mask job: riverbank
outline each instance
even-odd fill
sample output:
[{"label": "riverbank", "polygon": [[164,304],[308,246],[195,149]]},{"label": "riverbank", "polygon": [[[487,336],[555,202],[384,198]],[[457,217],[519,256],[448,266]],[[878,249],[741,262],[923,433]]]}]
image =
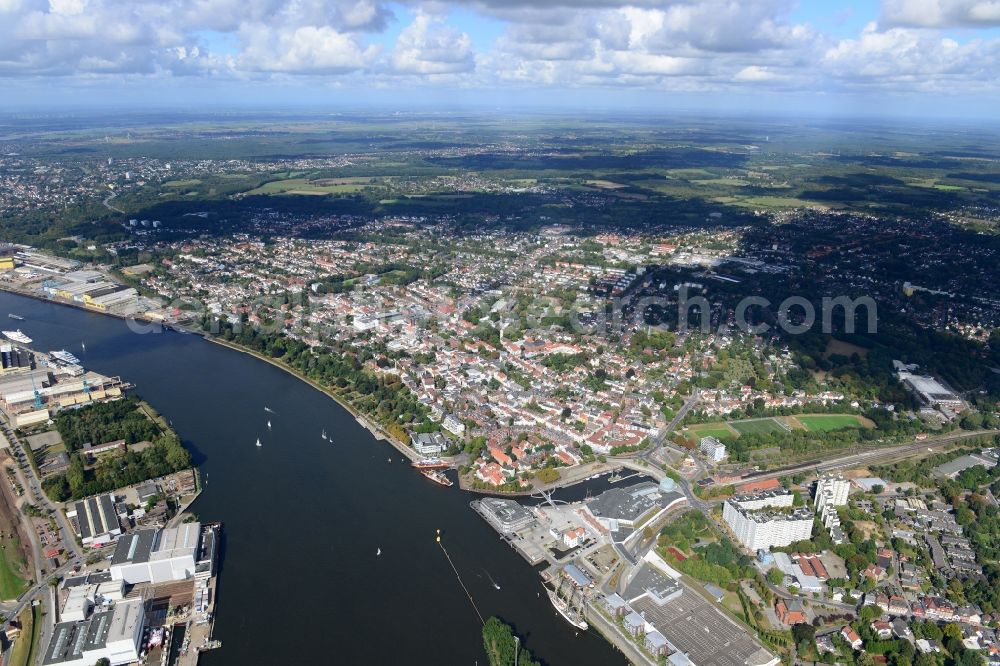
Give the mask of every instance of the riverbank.
[{"label": "riverbank", "polygon": [[[440,529],[466,587],[484,616],[501,615],[531,630],[533,651],[544,662],[599,666],[624,662],[600,636],[574,633],[538,592],[537,574],[515,551],[499,545],[493,529],[469,509],[470,496],[429,482],[400,461],[403,456],[381,447],[347,410],[276,364],[257,362],[191,335],[133,335],[115,318],[95,317],[85,310],[59,307],[57,302],[0,293],[0,315],[10,311],[26,317],[26,330],[42,349],[68,349],[86,339],[85,364],[99,372],[126,375],[158,413],[167,415],[191,451],[202,477],[203,492],[189,509],[205,520],[224,517],[225,529],[220,544],[222,567],[213,633],[226,647],[201,654],[201,666],[239,666],[277,655],[288,663],[320,663],[330,657],[322,641],[288,641],[287,636],[324,636],[332,626],[353,626],[357,639],[337,646],[338,660],[348,663],[393,663],[403,650],[418,649],[427,663],[470,663],[484,658],[480,622],[434,537]],[[267,600],[284,598],[295,589],[310,591],[297,597],[298,613],[261,612]],[[305,553],[322,558],[322,568],[289,566],[289,552]],[[334,445],[318,437],[323,428],[336,435]],[[583,498],[583,489],[602,480],[585,483],[568,491]],[[450,636],[447,642],[427,641],[427,635]],[[389,628],[394,641],[379,640]],[[497,591],[483,569],[503,588]]]},{"label": "riverbank", "polygon": [[412,461],[422,459],[420,455],[406,444],[386,431],[380,426],[371,422],[368,417],[360,412],[349,403],[319,383],[305,376],[298,371],[284,363],[232,342],[220,339],[210,334],[200,333],[204,339],[228,348],[251,356],[274,366],[304,382],[323,393],[350,413],[360,425],[368,430],[376,439],[387,442]]}]

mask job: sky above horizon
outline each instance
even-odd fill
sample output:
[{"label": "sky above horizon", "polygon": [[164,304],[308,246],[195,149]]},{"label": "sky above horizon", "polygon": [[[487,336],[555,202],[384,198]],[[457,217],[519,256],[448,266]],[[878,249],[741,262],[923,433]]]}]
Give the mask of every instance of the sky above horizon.
[{"label": "sky above horizon", "polygon": [[0,97],[1,107],[197,108],[206,107],[384,106],[455,108],[472,106],[659,109],[715,109],[794,113],[998,118],[1000,105],[1000,0],[745,0],[533,0],[415,0],[404,2],[361,0],[0,0],[0,83],[7,92]]}]

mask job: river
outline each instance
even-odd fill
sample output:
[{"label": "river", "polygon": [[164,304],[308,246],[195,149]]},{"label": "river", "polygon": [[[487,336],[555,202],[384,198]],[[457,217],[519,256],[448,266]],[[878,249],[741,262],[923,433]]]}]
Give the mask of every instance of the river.
[{"label": "river", "polygon": [[[513,625],[527,647],[546,664],[602,665],[626,663],[621,653],[592,632],[578,634],[552,609],[536,572],[467,506],[474,496],[458,489],[437,486],[413,471],[390,445],[375,440],[350,414],[324,394],[270,364],[191,335],[170,332],[138,335],[121,320],[1,292],[0,311],[4,328],[21,328],[41,351],[64,348],[79,356],[87,368],[135,383],[137,392],[168,418],[191,451],[207,484],[192,509],[201,519],[225,522],[215,634],[224,648],[202,655],[204,666],[263,664],[486,664],[479,617],[435,539],[436,529],[484,619],[494,614]],[[7,319],[9,311],[25,317],[22,322]],[[320,439],[324,428],[332,441]]]}]

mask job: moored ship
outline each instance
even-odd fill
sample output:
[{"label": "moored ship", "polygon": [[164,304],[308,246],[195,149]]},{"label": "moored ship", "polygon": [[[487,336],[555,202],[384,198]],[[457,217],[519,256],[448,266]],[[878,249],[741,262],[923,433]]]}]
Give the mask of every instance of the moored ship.
[{"label": "moored ship", "polygon": [[449,466],[447,462],[439,458],[425,458],[411,463],[412,467],[423,470],[426,469],[441,469],[446,468]]},{"label": "moored ship", "polygon": [[30,344],[33,340],[24,334],[19,329],[15,331],[2,331],[3,335],[12,341],[17,342],[23,344]]},{"label": "moored ship", "polygon": [[441,485],[450,487],[454,483],[443,473],[434,469],[424,469],[419,472],[427,478]]}]

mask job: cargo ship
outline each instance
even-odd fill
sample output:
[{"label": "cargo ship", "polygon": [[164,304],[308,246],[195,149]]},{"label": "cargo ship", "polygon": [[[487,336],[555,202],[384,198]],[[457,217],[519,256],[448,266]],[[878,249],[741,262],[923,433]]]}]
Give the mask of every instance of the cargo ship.
[{"label": "cargo ship", "polygon": [[423,470],[430,469],[443,469],[449,466],[447,462],[439,458],[425,458],[411,463],[411,466],[417,469]]},{"label": "cargo ship", "polygon": [[419,472],[427,478],[441,485],[449,487],[453,485],[453,482],[443,473],[437,470],[431,469],[424,469]]},{"label": "cargo ship", "polygon": [[17,342],[23,344],[30,344],[33,340],[24,334],[19,329],[15,331],[2,331],[3,335],[12,341]]}]

